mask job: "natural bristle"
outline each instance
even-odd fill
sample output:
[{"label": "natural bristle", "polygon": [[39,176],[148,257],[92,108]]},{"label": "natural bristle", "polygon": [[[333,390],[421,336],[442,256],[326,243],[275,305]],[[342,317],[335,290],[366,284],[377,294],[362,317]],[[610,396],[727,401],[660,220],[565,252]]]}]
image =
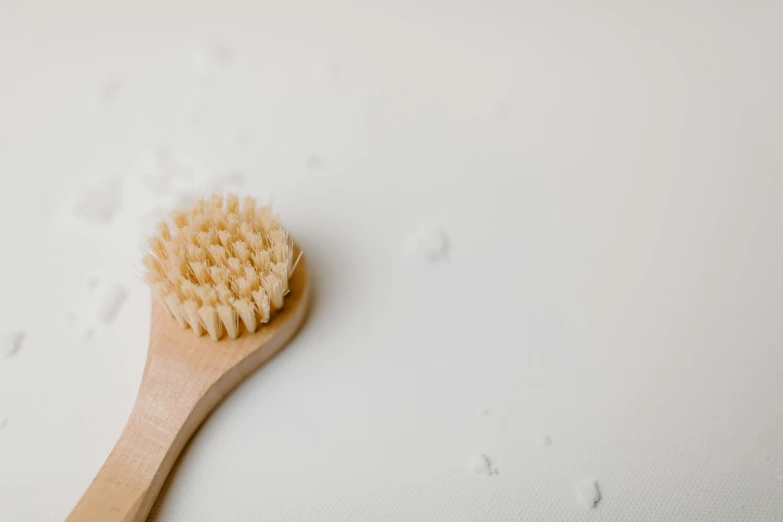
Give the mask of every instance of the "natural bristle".
[{"label": "natural bristle", "polygon": [[240,335],[242,325],[247,332],[254,333],[261,324],[268,322],[272,313],[281,308],[295,264],[293,257],[293,242],[267,206],[257,206],[254,197],[244,197],[241,204],[235,194],[224,196],[217,195],[196,201],[190,210],[175,210],[169,220],[158,224],[157,235],[149,239],[149,252],[144,257],[145,276],[155,298],[183,328],[190,328],[198,335],[206,334],[218,341],[225,332],[231,339]]}]

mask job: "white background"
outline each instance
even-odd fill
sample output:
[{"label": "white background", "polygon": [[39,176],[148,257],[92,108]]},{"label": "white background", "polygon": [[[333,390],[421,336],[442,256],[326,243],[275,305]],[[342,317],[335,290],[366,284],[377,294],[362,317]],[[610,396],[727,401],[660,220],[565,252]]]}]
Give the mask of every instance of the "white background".
[{"label": "white background", "polygon": [[[444,2],[284,2],[148,0],[134,2],[1,0],[0,7],[0,327],[28,332],[18,353],[0,358],[0,521],[13,522],[64,520],[108,454],[130,411],[143,368],[149,324],[149,296],[138,278],[140,239],[157,211],[233,172],[245,177],[237,190],[275,199],[275,207],[305,250],[315,274],[315,302],[306,328],[282,354],[238,388],[194,436],[152,513],[157,522],[258,521],[783,520],[783,204],[783,5],[779,2]],[[105,222],[90,222],[74,214],[86,189],[108,183],[120,188],[118,212]],[[113,323],[93,322],[96,300],[114,284],[122,284],[129,293]],[[435,230],[445,230],[452,244],[446,260],[430,262],[412,243]],[[575,491],[583,480],[597,480],[603,498],[593,510],[582,505]],[[479,453],[491,457],[497,476],[475,474],[470,461]],[[97,289],[85,293],[85,281],[98,276]]]}]

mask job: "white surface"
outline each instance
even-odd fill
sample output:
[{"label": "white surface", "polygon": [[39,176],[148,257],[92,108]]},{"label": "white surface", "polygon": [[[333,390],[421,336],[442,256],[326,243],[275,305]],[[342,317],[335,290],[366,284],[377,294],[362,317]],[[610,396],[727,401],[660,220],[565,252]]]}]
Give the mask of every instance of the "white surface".
[{"label": "white surface", "polygon": [[[126,2],[5,0],[0,6],[0,213],[3,243],[0,313],[8,326],[32,325],[17,356],[0,360],[0,416],[9,420],[0,433],[0,521],[7,522],[62,520],[109,453],[130,411],[143,367],[149,322],[149,296],[137,278],[139,237],[163,209],[235,171],[244,175],[241,190],[275,198],[277,208],[306,251],[315,273],[316,299],[308,325],[284,353],[246,382],[220,407],[191,441],[155,511],[158,522],[289,520],[347,521],[590,520],[619,521],[783,520],[783,346],[783,259],[782,3],[778,2],[510,2],[382,2],[351,8],[348,2]],[[129,296],[114,321],[84,336],[66,316],[91,275],[126,286]],[[122,206],[107,225],[72,215],[73,202],[96,180],[122,176]],[[436,264],[410,254],[409,243],[423,226],[437,226],[449,233],[449,258]],[[601,501],[585,510],[574,491],[587,479],[600,483]],[[498,476],[476,476],[469,463],[478,454],[490,455]]]}]

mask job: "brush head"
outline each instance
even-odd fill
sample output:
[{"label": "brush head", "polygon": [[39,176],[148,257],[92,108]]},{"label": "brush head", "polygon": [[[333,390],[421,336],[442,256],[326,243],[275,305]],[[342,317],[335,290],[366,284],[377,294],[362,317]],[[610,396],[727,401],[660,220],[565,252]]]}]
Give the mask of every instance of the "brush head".
[{"label": "brush head", "polygon": [[269,207],[257,205],[254,197],[244,197],[241,203],[235,194],[217,195],[196,201],[190,210],[174,210],[169,219],[157,224],[157,235],[149,239],[149,252],[144,255],[145,278],[155,298],[183,328],[191,328],[198,336],[206,333],[214,340],[220,340],[225,333],[232,339],[241,334],[240,321],[248,333],[253,333],[283,306],[284,297],[288,292],[288,282],[295,268],[293,242]]}]

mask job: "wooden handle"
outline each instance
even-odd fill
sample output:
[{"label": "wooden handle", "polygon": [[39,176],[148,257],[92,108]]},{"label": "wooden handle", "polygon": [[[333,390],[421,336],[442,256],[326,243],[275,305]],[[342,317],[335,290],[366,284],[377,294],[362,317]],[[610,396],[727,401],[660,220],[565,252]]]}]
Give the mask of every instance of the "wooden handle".
[{"label": "wooden handle", "polygon": [[307,261],[303,258],[289,283],[291,294],[285,305],[270,322],[253,334],[242,335],[237,339],[215,342],[205,336],[197,337],[189,330],[181,329],[160,305],[153,301],[150,343],[147,360],[138,396],[129,420],[118,442],[96,477],[67,520],[71,522],[140,522],[145,520],[167,476],[188,440],[219,402],[238,384],[282,349],[298,330],[306,315],[309,298]]},{"label": "wooden handle", "polygon": [[[117,522],[144,521],[174,463],[190,437],[217,402],[204,395],[204,383],[192,382],[188,384],[179,379],[159,379],[154,377],[161,372],[150,372],[148,367],[134,408],[118,442],[95,478],[67,520],[69,522]],[[185,387],[174,393],[170,386],[184,385]]]}]

